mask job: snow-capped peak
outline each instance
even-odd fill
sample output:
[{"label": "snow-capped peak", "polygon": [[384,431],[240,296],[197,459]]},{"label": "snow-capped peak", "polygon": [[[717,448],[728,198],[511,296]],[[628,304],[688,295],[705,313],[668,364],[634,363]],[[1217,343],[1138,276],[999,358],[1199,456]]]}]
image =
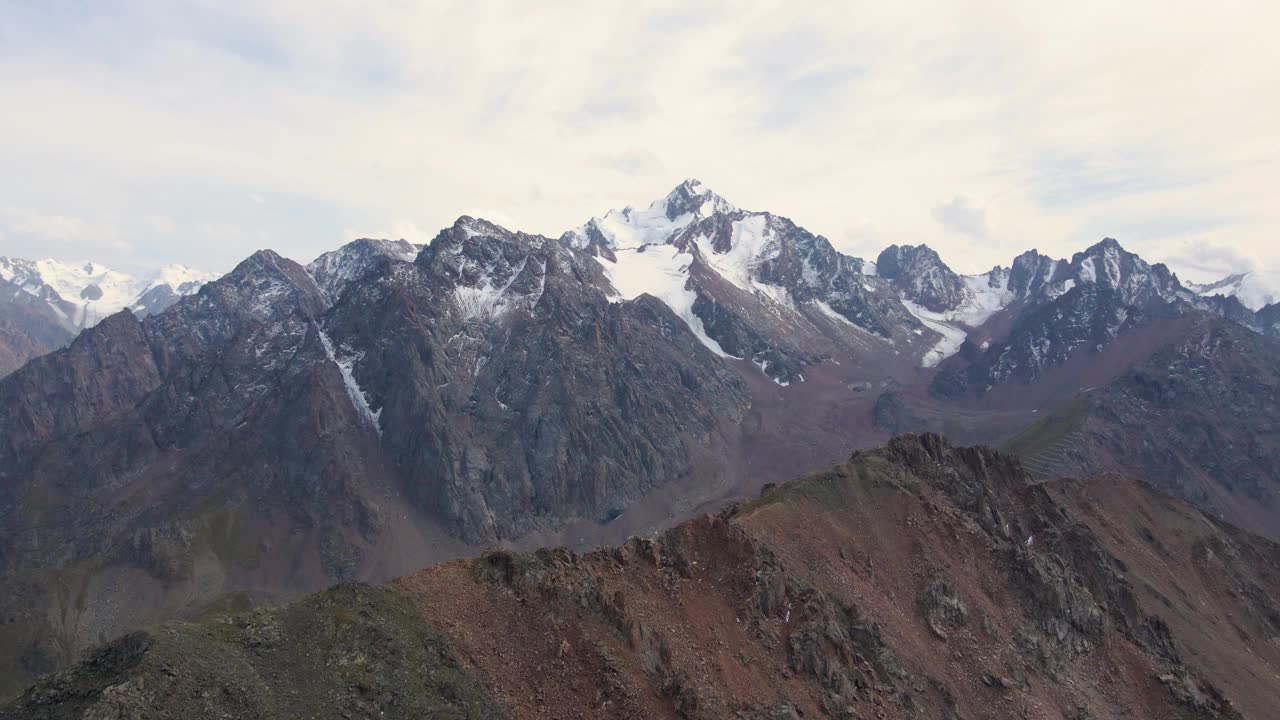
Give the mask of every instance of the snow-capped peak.
[{"label": "snow-capped peak", "polygon": [[[31,295],[66,304],[75,309],[65,318],[69,329],[78,330],[94,325],[102,319],[127,307],[134,307],[146,296],[148,311],[156,311],[161,304],[165,306],[180,296],[194,293],[205,283],[217,276],[178,265],[168,265],[152,272],[135,275],[120,272],[90,261],[72,263],[51,259],[31,260],[0,258],[0,276],[16,284]],[[155,293],[158,288],[168,288],[169,292]],[[172,299],[161,302],[160,294]]]},{"label": "snow-capped peak", "polygon": [[184,295],[193,293],[201,286],[218,278],[218,274],[194,269],[181,264],[171,264],[162,267],[150,274],[143,292],[162,285],[166,285],[179,295]]},{"label": "snow-capped peak", "polygon": [[1096,284],[1116,290],[1127,305],[1137,305],[1153,297],[1168,301],[1175,297],[1180,288],[1180,284],[1164,264],[1149,264],[1140,257],[1125,250],[1115,239],[1105,238],[1100,242],[1073,256],[1069,267],[1074,280],[1082,284]]},{"label": "snow-capped peak", "polygon": [[619,210],[611,210],[566,233],[562,238],[571,248],[582,249],[595,245],[608,248],[636,248],[644,245],[666,243],[678,232],[694,222],[717,213],[734,212],[737,208],[697,180],[687,179],[662,198],[654,201],[642,210],[629,206]]},{"label": "snow-capped peak", "polygon": [[667,218],[672,221],[688,215],[691,220],[709,216],[717,212],[732,212],[737,209],[734,205],[709,189],[696,179],[687,179],[674,189],[664,198],[651,204],[650,211],[660,205]]},{"label": "snow-capped peak", "polygon": [[1204,296],[1222,295],[1236,298],[1246,307],[1255,312],[1269,305],[1280,302],[1280,272],[1250,271],[1231,275],[1219,281],[1206,284],[1186,283],[1187,288],[1199,295]]}]

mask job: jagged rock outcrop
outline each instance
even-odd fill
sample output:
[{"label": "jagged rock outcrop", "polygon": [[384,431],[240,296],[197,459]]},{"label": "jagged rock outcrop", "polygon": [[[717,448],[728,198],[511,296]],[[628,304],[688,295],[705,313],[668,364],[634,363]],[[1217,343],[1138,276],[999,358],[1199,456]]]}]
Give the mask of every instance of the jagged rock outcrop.
[{"label": "jagged rock outcrop", "polygon": [[941,259],[935,251],[925,245],[913,246],[892,245],[881,252],[876,261],[877,274],[894,282],[907,298],[933,312],[942,312],[960,307],[966,298],[966,285]]},{"label": "jagged rock outcrop", "polygon": [[324,253],[307,265],[307,270],[330,302],[336,302],[341,291],[348,284],[361,279],[385,259],[403,262],[413,262],[422,248],[404,240],[397,241],[361,238],[351,242],[336,250]]}]

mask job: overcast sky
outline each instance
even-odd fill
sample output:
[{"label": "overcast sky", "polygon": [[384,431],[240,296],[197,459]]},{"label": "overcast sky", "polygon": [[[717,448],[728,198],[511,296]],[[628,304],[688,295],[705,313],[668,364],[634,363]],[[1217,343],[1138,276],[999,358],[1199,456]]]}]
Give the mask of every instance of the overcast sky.
[{"label": "overcast sky", "polygon": [[269,247],[302,262],[357,236],[392,236],[423,243],[464,212],[527,231],[555,235],[613,207],[645,204],[694,176],[741,207],[783,213],[848,252],[872,257],[888,243],[929,243],[958,271],[982,271],[1031,247],[1064,257],[1107,235],[1195,280],[1250,267],[1280,269],[1280,13],[1273,2],[894,2],[552,3],[131,0],[2,0],[0,12],[0,254],[94,260],[127,268],[177,262],[223,271],[257,248]]}]

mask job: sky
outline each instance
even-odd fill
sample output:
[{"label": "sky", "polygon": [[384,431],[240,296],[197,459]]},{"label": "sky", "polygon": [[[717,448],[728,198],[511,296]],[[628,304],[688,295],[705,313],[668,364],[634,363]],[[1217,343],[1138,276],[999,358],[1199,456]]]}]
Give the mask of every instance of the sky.
[{"label": "sky", "polygon": [[645,205],[692,176],[741,207],[784,214],[850,254],[873,258],[887,244],[930,244],[958,272],[980,272],[1031,248],[1063,258],[1106,236],[1194,281],[1249,269],[1280,270],[1280,41],[1280,7],[1270,2],[1036,2],[611,2],[349,2],[345,0],[1,0],[0,16],[0,255],[88,259],[129,270],[175,262],[222,272],[258,248],[270,248],[303,262],[356,237],[394,237],[424,243],[463,213],[552,237],[616,206]]}]

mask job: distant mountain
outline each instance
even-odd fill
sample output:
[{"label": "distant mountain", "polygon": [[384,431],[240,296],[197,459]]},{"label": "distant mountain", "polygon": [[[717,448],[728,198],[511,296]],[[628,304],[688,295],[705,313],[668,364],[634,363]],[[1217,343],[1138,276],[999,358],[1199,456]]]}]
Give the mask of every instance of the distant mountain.
[{"label": "distant mountain", "polygon": [[1219,295],[1236,298],[1246,307],[1255,312],[1269,305],[1280,303],[1280,272],[1251,271],[1230,275],[1218,281],[1205,284],[1187,283],[1188,289],[1202,296]]},{"label": "distant mountain", "polygon": [[34,261],[0,256],[0,329],[0,376],[7,374],[28,360],[62,346],[78,332],[127,307],[140,317],[162,311],[182,297],[193,293],[215,276],[174,264],[136,277],[92,263],[72,264],[48,259]]},{"label": "distant mountain", "polygon": [[0,378],[34,357],[45,354],[65,345],[74,336],[64,322],[68,309],[61,300],[51,295],[47,298],[27,292],[22,287],[7,280],[0,279]]},{"label": "distant mountain", "polygon": [[[0,582],[16,589],[0,597],[0,616],[23,619],[0,633],[0,676],[25,679],[72,661],[88,646],[157,619],[190,615],[229,603],[257,603],[351,579],[382,580],[490,543],[586,546],[650,531],[707,504],[756,494],[760,487],[836,461],[903,431],[937,430],[968,443],[1004,443],[1091,388],[1117,392],[1136,373],[1196,344],[1208,322],[1228,328],[1238,365],[1216,366],[1217,396],[1178,391],[1201,428],[1223,419],[1221,441],[1181,464],[1192,481],[1164,485],[1238,523],[1266,515],[1270,481],[1244,435],[1251,418],[1228,418],[1234,391],[1263,403],[1278,380],[1265,371],[1275,313],[1188,290],[1173,274],[1106,239],[1066,260],[1029,251],[982,275],[958,275],[925,245],[890,247],[872,262],[838,252],[828,240],[778,214],[740,208],[691,179],[645,207],[608,212],[552,239],[463,215],[424,246],[390,240],[359,239],[303,265],[262,250],[193,293],[199,278],[138,285],[139,294],[60,350],[35,358],[0,381]],[[83,286],[74,302],[18,261],[6,261],[27,314],[90,318],[127,292]],[[1090,444],[1098,467],[1157,473],[1144,434],[1161,426],[1132,414],[1109,428],[1114,445]],[[1252,473],[1263,493],[1230,504],[1190,490],[1216,477],[1214,467]],[[50,615],[58,588],[74,588],[78,603]],[[1155,405],[1117,401],[1111,414],[1157,412]],[[74,277],[114,278],[94,265]]]}]

